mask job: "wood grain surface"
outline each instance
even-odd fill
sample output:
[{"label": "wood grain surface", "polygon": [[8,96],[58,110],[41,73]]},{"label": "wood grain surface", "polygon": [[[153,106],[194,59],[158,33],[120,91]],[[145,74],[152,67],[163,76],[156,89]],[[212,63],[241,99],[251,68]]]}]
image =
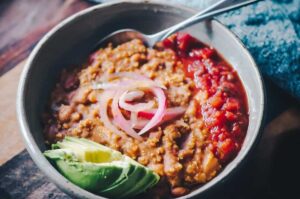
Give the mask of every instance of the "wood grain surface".
[{"label": "wood grain surface", "polygon": [[16,113],[16,97],[18,81],[21,71],[22,71],[24,62],[21,62],[20,64],[0,78],[0,110],[1,110],[0,115],[0,165],[5,162],[18,153],[24,149],[24,145],[20,135],[19,134],[19,130],[17,122]]},{"label": "wood grain surface", "polygon": [[18,125],[16,121],[16,113],[15,106],[16,92],[19,78],[24,62],[22,62],[29,54],[34,46],[43,35],[55,25],[67,17],[92,5],[85,1],[79,0],[2,0],[0,3],[0,92],[0,146],[0,165],[24,149],[24,145],[19,133]]},{"label": "wood grain surface", "polygon": [[16,95],[16,91],[20,74],[24,63],[21,61],[28,56],[32,48],[45,33],[55,25],[70,15],[90,6],[86,1],[76,0],[2,0],[0,3],[0,92],[0,111],[0,165],[24,149],[24,146],[22,140],[19,135],[16,119],[15,101]]},{"label": "wood grain surface", "polygon": [[15,66],[21,61],[28,56],[32,48],[43,35],[55,25],[68,16],[92,5],[85,1],[79,0],[2,0],[0,3],[0,76]]}]

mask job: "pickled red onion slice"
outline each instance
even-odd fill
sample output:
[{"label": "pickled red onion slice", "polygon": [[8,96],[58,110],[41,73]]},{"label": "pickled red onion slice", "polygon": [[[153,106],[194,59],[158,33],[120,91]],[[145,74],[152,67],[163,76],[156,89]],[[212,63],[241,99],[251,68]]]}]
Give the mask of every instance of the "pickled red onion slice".
[{"label": "pickled red onion slice", "polygon": [[150,120],[144,119],[138,119],[138,113],[134,112],[131,112],[131,115],[130,119],[132,127],[132,128],[137,129],[142,129],[149,121]]},{"label": "pickled red onion slice", "polygon": [[110,121],[107,113],[108,109],[108,106],[109,102],[113,97],[115,93],[116,92],[110,91],[104,91],[101,96],[100,103],[100,118],[103,123],[105,127],[112,131],[114,133],[115,133],[120,136],[123,137],[125,136],[123,132],[117,129]]},{"label": "pickled red onion slice", "polygon": [[137,125],[138,121],[137,113],[135,112],[131,112],[130,118],[131,124],[131,125],[133,128]]},{"label": "pickled red onion slice", "polygon": [[113,120],[115,124],[116,125],[123,130],[129,135],[139,140],[142,140],[142,137],[138,135],[132,127],[131,123],[127,120],[124,117],[122,113],[119,108],[118,102],[120,97],[121,94],[122,96],[123,91],[121,90],[120,92],[119,90],[113,98],[112,107]]},{"label": "pickled red onion slice", "polygon": [[141,135],[148,131],[149,130],[157,125],[162,119],[165,113],[166,107],[166,97],[162,89],[160,88],[151,88],[150,91],[157,97],[158,105],[157,111],[156,111],[154,115],[151,119],[146,125],[138,134]]},{"label": "pickled red onion slice", "polygon": [[[145,133],[154,127],[163,122],[162,119],[164,118],[166,109],[166,97],[162,89],[163,86],[160,85],[156,82],[144,76],[134,73],[129,73],[126,72],[122,73],[117,73],[106,76],[106,82],[94,85],[94,89],[104,89],[100,102],[101,109],[100,112],[101,119],[106,127],[120,136],[124,136],[122,131],[117,128],[119,128],[129,135],[141,141],[142,139],[141,135]],[[144,96],[144,91],[149,91],[153,93],[157,101],[158,106],[157,109],[153,109],[155,104],[154,101],[142,102],[133,104],[129,103]],[[148,120],[138,118],[138,113],[147,110],[155,110],[151,114],[151,118]],[[111,106],[111,109],[113,117],[113,122],[111,122],[107,113],[110,99],[113,99]],[[124,116],[120,108],[131,112],[131,119],[127,120]],[[138,133],[133,129],[141,129],[139,133]]]},{"label": "pickled red onion slice", "polygon": [[[185,107],[174,107],[172,108],[167,108],[165,113],[164,120],[168,120],[176,117],[185,113],[186,109]],[[150,110],[146,110],[138,112],[138,116],[143,118],[150,119],[152,118],[157,110],[158,109],[148,109]]]},{"label": "pickled red onion slice", "polygon": [[[135,91],[129,91],[131,92],[126,91],[126,96],[125,94],[124,99],[126,101],[131,101],[142,98],[143,97],[145,93],[143,91],[137,90],[133,90]],[[124,95],[124,93],[122,94]]]},{"label": "pickled red onion slice", "polygon": [[[131,92],[126,91],[120,96],[119,103],[120,107],[128,111],[137,112],[153,108],[154,104],[153,100],[146,103],[141,103],[133,104],[127,103],[129,97],[128,96]],[[134,100],[133,98],[131,101]]]},{"label": "pickled red onion slice", "polygon": [[[136,117],[137,117],[135,124],[133,127],[137,129],[139,129],[143,128],[146,124],[154,115],[157,110],[158,109],[151,109],[149,110],[142,111],[138,113],[137,113]],[[186,110],[186,108],[182,107],[176,107],[172,108],[167,108],[164,116],[160,123],[158,125],[162,124],[184,114]]]}]

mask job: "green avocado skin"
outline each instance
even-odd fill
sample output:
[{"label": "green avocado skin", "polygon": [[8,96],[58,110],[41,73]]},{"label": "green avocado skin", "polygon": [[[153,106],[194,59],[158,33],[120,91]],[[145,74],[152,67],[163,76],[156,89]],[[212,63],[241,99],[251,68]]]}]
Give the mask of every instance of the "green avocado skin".
[{"label": "green avocado skin", "polygon": [[122,198],[130,198],[134,196],[144,192],[148,189],[152,187],[159,179],[159,176],[149,169],[145,169],[146,172],[143,178],[138,181],[137,182],[133,187],[124,193],[122,194]]},{"label": "green avocado skin", "polygon": [[120,177],[123,172],[124,167],[120,167],[113,165],[101,165],[101,166],[90,163],[69,162],[64,160],[57,160],[55,163],[59,172],[72,182],[82,188],[90,191],[95,193],[101,190],[107,189],[109,187]]},{"label": "green avocado skin", "polygon": [[122,195],[127,191],[133,187],[133,185],[145,176],[147,172],[146,171],[144,168],[139,166],[135,165],[134,169],[129,175],[127,180],[114,186],[108,188],[100,192],[99,193],[99,194],[109,198],[123,198]]},{"label": "green avocado skin", "polygon": [[[67,178],[71,182],[84,189],[99,195],[110,198],[130,198],[141,193],[154,186],[159,181],[159,176],[151,170],[135,161],[127,156],[123,155],[119,152],[99,144],[92,141],[81,138],[67,137],[64,140],[53,145],[53,149],[44,152],[44,155],[48,158],[61,174]],[[92,156],[98,153],[102,156]],[[85,154],[93,154],[91,156]],[[100,159],[96,157],[102,157]]]},{"label": "green avocado skin", "polygon": [[[134,170],[135,169],[134,165],[130,164],[129,163],[129,167],[125,169],[123,169],[123,171],[119,178],[108,187],[104,190],[111,188],[109,187],[114,187],[120,185],[118,184],[122,184],[122,183],[127,181],[130,175]],[[98,192],[101,191],[105,191],[103,190],[98,190]]]}]

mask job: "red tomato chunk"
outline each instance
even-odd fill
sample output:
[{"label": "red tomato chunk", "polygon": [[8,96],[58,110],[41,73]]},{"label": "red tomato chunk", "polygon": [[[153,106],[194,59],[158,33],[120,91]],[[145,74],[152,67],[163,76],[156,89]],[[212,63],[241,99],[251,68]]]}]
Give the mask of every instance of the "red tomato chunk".
[{"label": "red tomato chunk", "polygon": [[209,130],[212,150],[219,159],[224,163],[228,162],[237,154],[241,147],[247,130],[248,122],[248,110],[245,91],[237,74],[229,64],[213,49],[200,42],[189,34],[179,33],[171,37],[170,37],[163,42],[164,47],[173,49],[177,55],[177,59],[181,61],[184,65],[186,75],[194,79],[197,89],[195,93],[200,92],[206,93],[208,97],[205,101],[199,101],[198,112],[199,110],[199,117],[203,119],[205,126]]}]

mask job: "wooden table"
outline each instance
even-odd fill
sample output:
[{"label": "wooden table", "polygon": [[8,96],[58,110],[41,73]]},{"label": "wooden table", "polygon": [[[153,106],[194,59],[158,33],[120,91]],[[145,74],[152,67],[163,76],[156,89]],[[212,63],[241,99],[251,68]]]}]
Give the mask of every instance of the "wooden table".
[{"label": "wooden table", "polygon": [[19,77],[26,59],[33,47],[46,32],[63,19],[72,14],[92,5],[84,1],[76,0],[6,0],[2,0],[0,3],[0,92],[0,111],[0,164],[2,164],[24,149],[24,145],[20,136],[16,116],[15,103],[17,86]]},{"label": "wooden table", "polygon": [[[0,3],[0,98],[0,165],[10,159],[24,149],[24,145],[20,136],[16,116],[15,103],[17,86],[19,77],[26,59],[33,47],[42,36],[52,27],[66,17],[92,5],[84,1],[77,0],[3,0]],[[282,141],[287,139],[281,137],[291,136],[291,139],[296,140],[300,137],[296,133],[300,127],[300,113],[299,104],[290,104],[289,108],[266,126],[261,140],[254,157],[256,168],[253,178],[260,180],[255,185],[251,185],[257,190],[269,184],[270,179],[268,174],[271,172],[270,166],[274,161],[273,153]],[[289,164],[297,164],[296,159],[291,157]],[[286,148],[288,149],[289,141],[285,143]],[[293,154],[298,155],[295,151]],[[288,153],[293,153],[289,150]]]}]

